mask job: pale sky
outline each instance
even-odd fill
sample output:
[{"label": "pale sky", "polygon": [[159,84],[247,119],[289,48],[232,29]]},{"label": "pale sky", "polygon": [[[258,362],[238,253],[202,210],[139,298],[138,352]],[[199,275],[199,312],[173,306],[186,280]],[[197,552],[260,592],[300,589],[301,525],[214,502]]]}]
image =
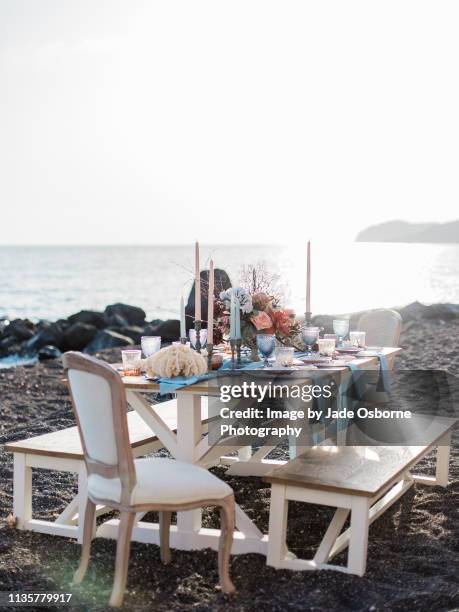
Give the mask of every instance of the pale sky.
[{"label": "pale sky", "polygon": [[395,218],[413,221],[444,221],[459,217],[459,4],[456,0],[336,1],[244,1],[28,0],[0,0],[0,244],[146,244],[192,242],[196,238],[208,243],[282,243],[329,236],[353,239],[358,230],[370,224]]}]

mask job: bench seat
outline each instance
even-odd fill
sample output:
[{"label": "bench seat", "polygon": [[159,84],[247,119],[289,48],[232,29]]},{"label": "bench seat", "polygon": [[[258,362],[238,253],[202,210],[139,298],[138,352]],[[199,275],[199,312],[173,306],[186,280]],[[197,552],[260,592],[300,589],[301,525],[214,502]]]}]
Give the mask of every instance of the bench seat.
[{"label": "bench seat", "polygon": [[[14,455],[14,471],[13,514],[17,528],[76,538],[82,542],[82,523],[78,518],[83,515],[87,499],[87,476],[78,428],[76,426],[6,444],[4,449]],[[71,472],[78,474],[78,494],[54,521],[41,520],[32,518],[32,468]],[[139,457],[159,450],[163,445],[158,437],[136,411],[129,411],[127,415],[130,441],[134,456]],[[155,411],[167,427],[174,433],[177,429],[177,399],[155,404]],[[201,411],[201,419],[204,424],[209,421],[207,405],[203,403]],[[96,514],[100,515],[108,511],[105,507],[98,507]]]},{"label": "bench seat", "polygon": [[[436,417],[434,423],[429,418],[429,433],[426,437],[427,443],[421,446],[316,446],[267,474],[264,480],[272,484],[270,513],[268,555],[267,564],[275,567],[300,570],[313,569],[332,569],[361,575],[365,573],[369,524],[375,520],[416,482],[432,485],[446,486],[448,481],[449,454],[452,429],[458,420],[444,417]],[[286,537],[288,506],[289,500],[332,506],[338,508],[314,558],[310,560],[295,559],[286,547]],[[409,472],[420,460],[437,447],[436,473],[434,477],[413,475]],[[348,566],[331,565],[329,560],[349,545]],[[350,513],[352,518],[350,528],[341,535],[341,531]],[[348,438],[352,439],[352,426]]]},{"label": "bench seat", "polygon": [[[78,428],[72,427],[6,444],[5,450],[14,453],[23,453],[65,459],[83,460],[83,453]],[[127,417],[131,447],[136,451],[142,450],[146,446],[158,441],[157,437],[136,411],[129,411]],[[176,400],[171,400],[155,406],[156,411],[172,430],[177,430],[177,409]]]}]

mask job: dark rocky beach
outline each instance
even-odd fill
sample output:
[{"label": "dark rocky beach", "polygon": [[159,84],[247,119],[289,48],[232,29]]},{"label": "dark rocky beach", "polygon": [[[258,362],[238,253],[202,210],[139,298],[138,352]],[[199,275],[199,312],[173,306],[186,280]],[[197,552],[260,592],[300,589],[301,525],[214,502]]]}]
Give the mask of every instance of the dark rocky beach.
[{"label": "dark rocky beach", "polygon": [[[459,544],[458,513],[459,491],[459,434],[455,432],[451,456],[449,488],[414,486],[370,527],[367,573],[361,578],[336,572],[290,572],[266,567],[264,556],[253,554],[232,556],[231,571],[238,592],[229,598],[217,590],[217,554],[210,550],[189,552],[173,551],[173,563],[166,567],[160,563],[158,546],[132,543],[128,583],[124,610],[232,610],[453,610],[459,608]],[[12,456],[0,450],[0,588],[4,591],[57,591],[74,593],[68,610],[106,610],[113,576],[115,541],[94,539],[88,575],[80,588],[71,585],[72,574],[78,563],[81,547],[69,539],[16,530],[6,520],[12,509]],[[51,357],[71,348],[90,351],[109,361],[120,360],[119,346],[137,344],[141,335],[150,333],[173,339],[178,322],[146,322],[143,310],[114,304],[102,313],[84,311],[64,321],[34,325],[26,321],[17,321],[3,328],[0,343],[1,355],[34,354],[48,346],[42,357]],[[0,444],[71,426],[74,422],[66,389],[62,382],[61,359],[46,359],[31,366],[0,370]],[[401,344],[404,350],[397,359],[396,368],[444,369],[457,376],[459,372],[459,308],[454,305],[423,306],[416,303],[401,310],[404,320]],[[310,556],[331,518],[332,510],[322,507],[290,503],[288,546],[299,556]],[[75,479],[71,474],[36,470],[34,474],[34,514],[38,519],[57,516],[75,493]],[[263,531],[267,532],[269,511],[269,486],[260,479],[226,477],[224,468],[214,468],[214,472],[234,488],[237,500]],[[204,526],[218,526],[218,516],[212,509],[204,513]],[[419,471],[432,469],[433,458],[427,457],[419,467]],[[316,318],[327,326],[329,318]]]}]

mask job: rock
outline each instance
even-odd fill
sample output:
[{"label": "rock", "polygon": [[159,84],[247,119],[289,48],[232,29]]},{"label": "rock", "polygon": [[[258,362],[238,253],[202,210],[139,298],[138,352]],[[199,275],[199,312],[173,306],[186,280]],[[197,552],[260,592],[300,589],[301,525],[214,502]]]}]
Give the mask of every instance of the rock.
[{"label": "rock", "polygon": [[84,324],[86,323],[78,322],[70,326],[64,333],[65,350],[73,350],[80,351],[92,341],[96,335],[98,330],[94,325]]},{"label": "rock", "polygon": [[103,329],[105,326],[105,319],[103,313],[97,311],[87,310],[82,310],[77,313],[72,315],[68,317],[69,324],[81,323],[94,326],[99,329]]},{"label": "rock", "polygon": [[[214,270],[214,277],[215,283],[214,296],[218,297],[221,292],[228,289],[232,286],[231,281],[225,270],[219,269],[218,268]],[[201,287],[201,315],[204,320],[207,320],[208,288],[209,270],[200,271]],[[185,308],[186,322],[186,327],[188,331],[191,328],[193,324],[195,309],[195,284],[194,282]]]},{"label": "rock", "polygon": [[61,328],[64,331],[68,329],[71,325],[71,323],[66,319],[58,319],[56,322]]},{"label": "rock", "polygon": [[7,336],[1,339],[0,342],[0,354],[9,353],[8,349],[13,346],[17,346],[18,345],[18,341],[16,337],[12,335],[11,336]]},{"label": "rock", "polygon": [[398,309],[398,311],[402,317],[403,321],[416,320],[422,317],[424,312],[428,307],[424,305],[418,301],[416,301],[402,308]]},{"label": "rock", "polygon": [[29,320],[16,319],[11,321],[4,331],[4,337],[8,337],[12,336],[18,340],[23,341],[28,340],[33,337],[34,333],[35,327]]},{"label": "rock", "polygon": [[62,354],[60,350],[56,347],[52,345],[47,345],[43,347],[38,351],[38,359],[41,361],[49,360],[59,358]]},{"label": "rock", "polygon": [[114,329],[122,328],[128,326],[129,326],[129,324],[127,320],[119,314],[113,314],[105,317],[105,323],[106,327]]},{"label": "rock", "polygon": [[434,319],[445,320],[450,320],[459,317],[459,305],[448,303],[441,303],[439,304],[433,304],[425,307],[421,318],[430,320]]},{"label": "rock", "polygon": [[129,345],[135,345],[132,339],[126,336],[124,336],[112,330],[99,330],[93,339],[84,349],[84,353],[94,353],[103,349],[119,347]]},{"label": "rock", "polygon": [[[121,334],[128,337],[132,339],[136,345],[139,345],[141,341],[141,336],[148,335],[154,335],[149,333],[145,333],[145,328],[137,326],[127,326],[121,328],[120,331]],[[151,329],[148,327],[149,331]]]},{"label": "rock", "polygon": [[146,314],[144,310],[138,307],[121,303],[117,303],[112,305],[107,306],[104,312],[104,317],[107,322],[114,315],[119,315],[125,320],[127,325],[142,326],[145,324],[145,320]]},{"label": "rock", "polygon": [[40,331],[27,342],[26,347],[29,351],[38,351],[46,345],[52,345],[60,349],[62,349],[64,345],[64,337],[62,329],[57,323],[51,323],[42,321],[39,325]]},{"label": "rock", "polygon": [[143,335],[147,336],[151,336],[155,335],[154,330],[157,326],[163,322],[162,320],[157,320],[155,324],[151,323],[147,324],[143,329]]},{"label": "rock", "polygon": [[156,335],[161,336],[162,344],[175,341],[179,339],[180,333],[180,324],[179,320],[168,320],[162,322],[157,326],[153,330],[154,333],[150,335]]}]

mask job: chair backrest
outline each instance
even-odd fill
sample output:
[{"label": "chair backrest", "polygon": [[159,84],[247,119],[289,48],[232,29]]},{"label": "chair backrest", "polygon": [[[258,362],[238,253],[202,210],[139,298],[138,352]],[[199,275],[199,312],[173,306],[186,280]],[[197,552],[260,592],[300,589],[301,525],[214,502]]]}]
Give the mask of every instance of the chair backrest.
[{"label": "chair backrest", "polygon": [[397,311],[389,309],[377,309],[379,310],[369,311],[361,316],[358,323],[358,329],[366,332],[366,344],[369,346],[375,346],[398,347],[400,339],[402,319],[400,315]]},{"label": "chair backrest", "polygon": [[129,504],[132,490],[136,484],[135,469],[129,438],[127,419],[127,406],[125,390],[120,375],[109,365],[93,357],[77,352],[66,352],[62,358],[67,373],[73,408],[80,435],[88,476],[95,474],[104,478],[119,478],[121,486],[121,503]]}]

